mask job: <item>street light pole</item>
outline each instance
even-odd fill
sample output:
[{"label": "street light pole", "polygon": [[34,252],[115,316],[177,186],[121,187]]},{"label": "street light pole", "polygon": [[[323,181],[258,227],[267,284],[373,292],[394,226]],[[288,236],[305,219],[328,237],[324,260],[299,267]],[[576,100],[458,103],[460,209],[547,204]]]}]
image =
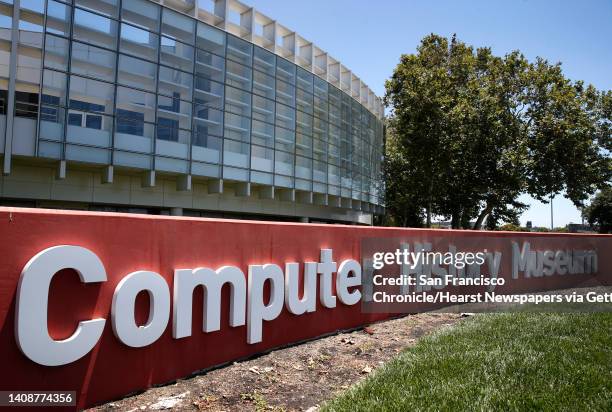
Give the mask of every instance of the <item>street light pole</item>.
[{"label": "street light pole", "polygon": [[551,228],[551,232],[554,228],[553,213],[553,195],[551,192],[550,199],[550,218],[551,224],[550,222]]}]

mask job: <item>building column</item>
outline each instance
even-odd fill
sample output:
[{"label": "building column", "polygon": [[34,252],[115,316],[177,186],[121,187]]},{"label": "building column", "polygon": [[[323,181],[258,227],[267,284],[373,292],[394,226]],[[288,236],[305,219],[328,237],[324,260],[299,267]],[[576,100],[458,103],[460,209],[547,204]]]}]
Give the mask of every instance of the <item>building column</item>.
[{"label": "building column", "polygon": [[11,50],[9,60],[9,81],[7,95],[7,105],[4,148],[3,165],[3,174],[7,175],[11,173],[12,150],[13,132],[15,105],[16,77],[17,69],[19,31],[20,7],[20,0],[13,0],[13,12],[11,36]]}]

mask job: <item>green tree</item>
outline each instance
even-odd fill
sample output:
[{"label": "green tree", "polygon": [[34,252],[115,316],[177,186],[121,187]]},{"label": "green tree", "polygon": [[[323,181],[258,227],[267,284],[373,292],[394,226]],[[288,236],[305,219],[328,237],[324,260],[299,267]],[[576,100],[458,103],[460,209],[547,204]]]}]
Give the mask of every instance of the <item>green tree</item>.
[{"label": "green tree", "polygon": [[584,208],[583,213],[590,225],[597,225],[600,233],[612,233],[612,187],[606,187],[597,194],[589,206]]},{"label": "green tree", "polygon": [[386,184],[385,204],[387,211],[385,215],[385,223],[390,226],[419,227],[423,225],[425,205],[425,198],[418,193],[423,189],[423,176],[420,170],[404,156],[403,151],[399,150],[400,144],[393,120],[388,118],[386,130],[386,154],[383,165],[383,173]]},{"label": "green tree", "polygon": [[[585,87],[582,82],[572,83],[563,76],[560,65],[552,65],[541,58],[531,64],[518,50],[503,57],[494,56],[489,48],[473,48],[453,38],[449,40],[433,34],[423,38],[416,54],[403,55],[386,87],[385,101],[391,109],[394,145],[387,146],[387,156],[395,162],[386,175],[387,199],[396,198],[395,190],[402,190],[402,196],[424,210],[428,227],[434,214],[450,218],[454,228],[481,228],[486,220],[488,227],[493,228],[502,221],[514,222],[525,206],[516,201],[519,195],[528,193],[544,201],[552,195],[563,193],[578,206],[611,178],[612,170],[610,158],[610,114],[612,110],[611,92],[601,93],[591,86]],[[408,178],[397,173],[403,164],[413,176]],[[402,212],[400,208],[393,207],[388,213]]]}]

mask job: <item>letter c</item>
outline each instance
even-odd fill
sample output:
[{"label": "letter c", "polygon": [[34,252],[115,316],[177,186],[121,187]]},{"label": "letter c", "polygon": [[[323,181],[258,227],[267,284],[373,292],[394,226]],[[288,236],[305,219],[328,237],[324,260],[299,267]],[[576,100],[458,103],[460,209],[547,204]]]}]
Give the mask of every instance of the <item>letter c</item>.
[{"label": "letter c", "polygon": [[50,283],[54,275],[60,270],[70,268],[77,271],[82,283],[103,282],[107,280],[105,268],[97,255],[88,249],[76,246],[63,245],[49,248],[38,253],[25,265],[20,278],[17,291],[15,323],[15,332],[17,344],[22,353],[36,363],[47,366],[60,366],[76,361],[90,352],[99,340],[104,328],[105,318],[98,318],[80,322],[75,332],[69,338],[62,340],[54,340],[49,334],[47,324],[48,298]]}]

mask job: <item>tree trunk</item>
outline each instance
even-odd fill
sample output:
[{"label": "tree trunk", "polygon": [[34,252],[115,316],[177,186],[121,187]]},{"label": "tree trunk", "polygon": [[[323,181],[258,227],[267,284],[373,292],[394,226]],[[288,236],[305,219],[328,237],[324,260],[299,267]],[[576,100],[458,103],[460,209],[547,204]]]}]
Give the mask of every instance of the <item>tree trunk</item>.
[{"label": "tree trunk", "polygon": [[475,223],[474,222],[473,230],[481,230],[484,220],[492,211],[494,207],[492,204],[487,203],[486,207],[483,210],[478,217]]},{"label": "tree trunk", "polygon": [[430,177],[428,192],[428,200],[426,220],[426,226],[427,228],[431,228],[431,220],[432,200],[432,196],[433,182],[431,178]]},{"label": "tree trunk", "polygon": [[453,212],[452,216],[451,217],[451,228],[454,229],[460,229],[461,215],[460,211],[456,210],[458,211]]},{"label": "tree trunk", "polygon": [[461,216],[460,227],[462,229],[471,229],[470,220],[469,222],[470,215],[467,213],[463,212]]}]

